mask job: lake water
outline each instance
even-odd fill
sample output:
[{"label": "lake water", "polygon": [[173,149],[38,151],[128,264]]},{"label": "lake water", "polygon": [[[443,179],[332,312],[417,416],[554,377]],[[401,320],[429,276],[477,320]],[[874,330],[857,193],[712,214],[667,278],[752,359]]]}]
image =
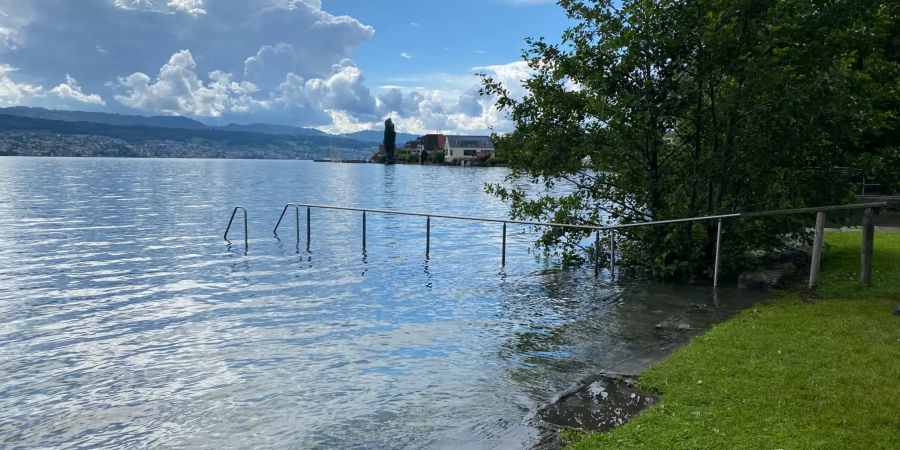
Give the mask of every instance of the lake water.
[{"label": "lake water", "polygon": [[[543,435],[522,422],[528,412],[580,377],[600,370],[639,370],[675,344],[653,326],[671,315],[698,309],[716,320],[758,298],[726,290],[714,301],[708,288],[611,281],[605,272],[596,280],[591,269],[562,271],[530,249],[534,234],[520,227],[510,227],[506,269],[500,270],[500,225],[433,219],[430,260],[424,259],[424,219],[370,214],[366,255],[362,256],[359,213],[314,210],[311,253],[297,243],[290,219],[279,241],[271,232],[284,204],[297,202],[436,212],[504,218],[507,207],[482,191],[484,183],[502,181],[506,169],[366,165],[276,161],[0,158],[0,447],[395,448],[478,446],[489,443],[516,448],[536,443]],[[245,205],[250,211],[249,253],[245,255],[242,240],[229,245],[221,237],[234,205]]]}]

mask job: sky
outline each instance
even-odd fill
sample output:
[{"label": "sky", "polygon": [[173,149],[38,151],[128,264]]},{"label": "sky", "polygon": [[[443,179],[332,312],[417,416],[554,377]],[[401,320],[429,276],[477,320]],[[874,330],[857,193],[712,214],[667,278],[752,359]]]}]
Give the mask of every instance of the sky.
[{"label": "sky", "polygon": [[477,72],[487,72],[521,95],[520,81],[529,74],[520,56],[526,36],[543,36],[555,43],[568,23],[563,11],[550,0],[11,0],[0,0],[0,106],[25,106],[149,115],[183,115],[211,124],[266,123],[319,128],[333,133],[382,128],[384,119],[391,116],[399,131],[413,133],[440,132],[461,134],[509,131],[511,125],[489,98],[479,96]]}]

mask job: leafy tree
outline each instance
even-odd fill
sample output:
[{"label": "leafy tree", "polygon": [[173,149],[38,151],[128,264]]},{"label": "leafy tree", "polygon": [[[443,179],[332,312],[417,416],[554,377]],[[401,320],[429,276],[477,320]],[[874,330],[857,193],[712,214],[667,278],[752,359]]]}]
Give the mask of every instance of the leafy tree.
[{"label": "leafy tree", "polygon": [[394,162],[396,146],[396,133],[394,125],[391,118],[389,118],[385,121],[384,138],[383,142],[385,150],[387,164],[391,164]]},{"label": "leafy tree", "polygon": [[[546,188],[538,198],[527,195],[524,190],[492,185],[487,190],[510,202],[513,217],[584,224],[629,223],[743,211],[810,206],[849,201],[862,174],[896,184],[900,160],[898,118],[900,111],[900,31],[897,2],[888,0],[649,0],[559,1],[575,25],[566,30],[559,45],[531,38],[523,55],[533,73],[523,83],[528,93],[519,99],[490,77],[483,74],[482,94],[493,96],[517,127],[514,133],[494,137],[513,170],[512,178],[526,177]],[[642,264],[664,277],[686,276],[708,270],[714,252],[715,223],[695,222],[676,227],[631,228],[621,249],[629,261]],[[739,264],[748,250],[774,250],[784,246],[785,237],[805,237],[806,221],[789,217],[727,222],[726,261]],[[559,253],[565,262],[579,262],[586,232],[550,228],[537,243]]]}]

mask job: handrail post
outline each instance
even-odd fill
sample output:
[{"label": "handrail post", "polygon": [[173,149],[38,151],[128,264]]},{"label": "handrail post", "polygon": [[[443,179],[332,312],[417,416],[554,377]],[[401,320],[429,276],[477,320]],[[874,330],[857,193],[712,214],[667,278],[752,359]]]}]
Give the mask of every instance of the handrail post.
[{"label": "handrail post", "polygon": [[295,205],[294,204],[295,208],[296,230],[296,238],[298,250],[299,250],[300,240],[300,213],[299,206]]},{"label": "handrail post", "polygon": [[860,277],[860,283],[864,286],[870,286],[872,280],[873,258],[874,234],[874,211],[871,207],[864,210],[862,225],[861,260]]},{"label": "handrail post", "polygon": [[501,263],[501,267],[505,267],[506,257],[506,250],[507,228],[507,224],[504,222],[502,226],[502,246]]},{"label": "handrail post", "polygon": [[600,231],[596,229],[595,236],[594,262],[594,273],[595,277],[599,277],[599,265],[600,243]]},{"label": "handrail post", "polygon": [[821,260],[822,250],[824,239],[824,230],[826,218],[826,212],[822,211],[818,211],[816,216],[815,233],[814,241],[812,251],[812,255],[809,280],[808,289],[814,289],[817,285]]},{"label": "handrail post", "polygon": [[612,281],[616,279],[615,256],[616,245],[615,238],[615,231],[611,229],[610,234],[610,269]]},{"label": "handrail post", "polygon": [[273,230],[273,234],[277,235],[277,231],[280,226],[281,223],[287,210],[291,205],[292,204],[286,204],[281,214],[277,223]]},{"label": "handrail post", "polygon": [[223,236],[224,240],[228,241],[228,234],[233,223],[233,221],[235,217],[239,207],[235,207],[231,216],[225,232]]},{"label": "handrail post", "polygon": [[288,208],[294,207],[295,211],[295,216],[296,230],[295,230],[298,248],[300,241],[300,209],[299,205],[290,203],[286,204],[273,231],[276,236],[281,223],[282,223],[285,215]]},{"label": "handrail post", "polygon": [[246,207],[238,206],[234,208],[223,238],[229,242],[228,235],[233,224],[233,222],[238,210],[242,210],[243,214],[244,231],[245,251],[249,248],[248,239],[249,232],[248,231],[248,213]]},{"label": "handrail post", "polygon": [[430,234],[431,216],[426,216],[426,246],[425,253],[426,259],[429,259],[430,255]]},{"label": "handrail post", "polygon": [[362,249],[363,253],[366,253],[366,211],[362,211]]},{"label": "handrail post", "polygon": [[720,263],[720,252],[722,239],[723,227],[723,220],[719,218],[718,222],[716,239],[715,258],[714,266],[713,283],[713,287],[716,288],[718,287],[718,279]]},{"label": "handrail post", "polygon": [[307,252],[309,252],[311,247],[311,209],[308,205],[307,208],[307,212],[306,216],[307,222],[306,232],[307,236],[307,247],[306,245]]}]

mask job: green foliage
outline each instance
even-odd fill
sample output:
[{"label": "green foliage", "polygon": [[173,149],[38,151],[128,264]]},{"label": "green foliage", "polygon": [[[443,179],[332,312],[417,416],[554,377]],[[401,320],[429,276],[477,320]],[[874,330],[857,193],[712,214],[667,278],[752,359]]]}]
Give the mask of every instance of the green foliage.
[{"label": "green foliage", "polygon": [[443,151],[433,151],[428,155],[429,161],[433,164],[444,164],[445,160],[445,155]]},{"label": "green foliage", "polygon": [[385,149],[386,163],[390,164],[394,162],[396,146],[396,134],[395,127],[391,119],[389,118],[385,121],[384,136],[383,144]]},{"label": "green foliage", "polygon": [[[524,82],[528,93],[521,99],[484,74],[482,94],[494,96],[516,126],[515,133],[494,137],[497,148],[514,170],[511,178],[525,177],[544,186],[545,192],[537,197],[526,196],[523,190],[490,185],[489,190],[509,202],[515,218],[590,224],[639,222],[724,213],[845,203],[863,177],[897,185],[900,168],[900,50],[900,25],[897,2],[885,0],[627,0],[621,2],[560,0],[573,23],[558,46],[533,38],[523,56],[534,73]],[[681,226],[630,229],[622,246],[626,262],[645,265],[659,276],[677,277],[700,273],[711,267],[715,240],[715,223],[694,223]],[[725,240],[726,264],[739,264],[748,250],[777,250],[787,237],[804,238],[808,222],[792,217],[730,222]],[[538,243],[577,261],[584,232],[549,229]]]},{"label": "green foliage", "polygon": [[772,302],[744,312],[711,330],[641,376],[640,388],[661,392],[663,401],[609,434],[568,435],[573,449],[628,448],[704,449],[733,448],[860,448],[900,448],[900,418],[897,414],[897,401],[900,397],[900,318],[890,315],[900,296],[900,233],[876,233],[873,287],[861,289],[858,283],[860,232],[826,234],[830,248],[823,259],[819,299],[813,304],[804,301],[795,293],[782,293]]}]

